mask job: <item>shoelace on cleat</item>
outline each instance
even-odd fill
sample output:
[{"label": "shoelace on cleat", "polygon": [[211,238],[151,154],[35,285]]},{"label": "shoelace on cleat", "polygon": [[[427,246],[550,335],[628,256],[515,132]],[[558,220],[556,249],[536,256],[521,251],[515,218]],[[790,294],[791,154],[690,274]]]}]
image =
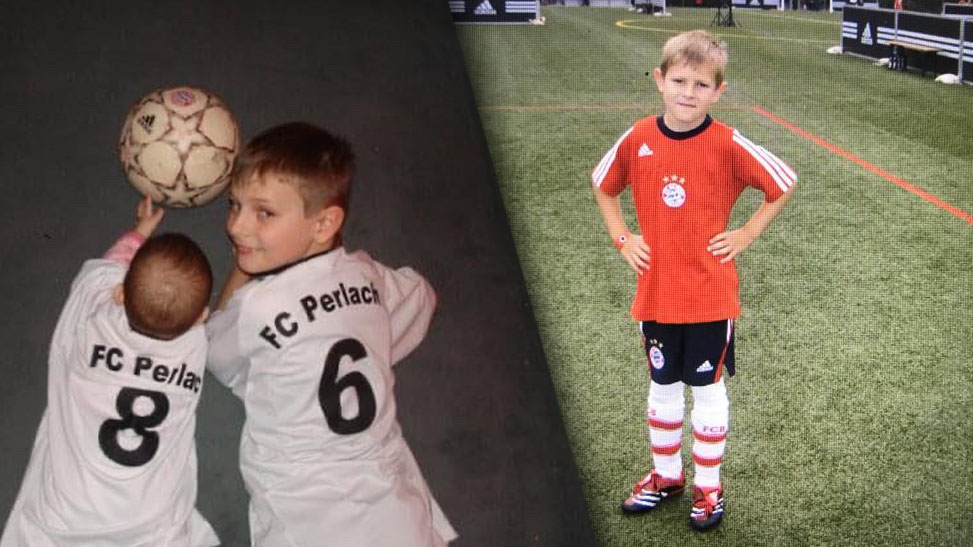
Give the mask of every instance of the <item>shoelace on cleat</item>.
[{"label": "shoelace on cleat", "polygon": [[652,473],[637,483],[633,489],[633,494],[638,494],[647,488],[651,492],[661,492],[661,487],[659,484],[662,478],[659,474]]},{"label": "shoelace on cleat", "polygon": [[655,475],[651,475],[645,478],[637,483],[633,488],[633,495],[637,495],[637,494],[641,493],[644,488],[652,483]]},{"label": "shoelace on cleat", "polygon": [[705,517],[715,512],[720,504],[720,491],[716,489],[706,492],[701,497],[693,500],[693,517]]},{"label": "shoelace on cleat", "polygon": [[[666,481],[672,482],[672,479],[667,479],[656,473],[649,473],[651,474],[638,482],[633,489],[633,495],[636,495],[640,493],[648,487],[648,492],[662,493],[663,485]],[[669,486],[677,486],[679,485],[672,484]]]}]

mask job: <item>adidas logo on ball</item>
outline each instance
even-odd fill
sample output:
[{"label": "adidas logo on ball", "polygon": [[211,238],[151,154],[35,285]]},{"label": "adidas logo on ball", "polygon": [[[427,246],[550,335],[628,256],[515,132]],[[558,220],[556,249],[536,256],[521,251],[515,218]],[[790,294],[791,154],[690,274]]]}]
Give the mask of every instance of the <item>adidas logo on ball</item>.
[{"label": "adidas logo on ball", "polygon": [[148,116],[143,116],[138,119],[138,122],[141,126],[146,132],[150,132],[156,116],[150,115],[146,115]]}]

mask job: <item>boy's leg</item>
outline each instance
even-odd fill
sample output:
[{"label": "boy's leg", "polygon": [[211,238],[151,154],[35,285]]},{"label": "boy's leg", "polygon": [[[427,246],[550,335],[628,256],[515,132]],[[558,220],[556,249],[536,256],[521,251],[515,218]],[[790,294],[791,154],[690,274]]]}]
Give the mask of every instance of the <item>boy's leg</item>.
[{"label": "boy's leg", "polygon": [[666,385],[651,381],[647,403],[647,423],[648,437],[651,445],[654,469],[664,478],[679,479],[683,476],[681,450],[682,430],[684,414],[684,385],[681,381]]},{"label": "boy's leg", "polygon": [[651,510],[667,497],[681,494],[685,485],[682,468],[681,442],[684,413],[684,384],[680,379],[682,375],[683,340],[681,326],[661,324],[653,322],[644,322],[639,325],[643,336],[650,374],[650,386],[647,401],[647,415],[646,426],[653,459],[654,469],[633,488],[633,492],[622,505],[623,512],[640,513]]},{"label": "boy's leg", "polygon": [[729,423],[729,403],[723,379],[718,382],[707,386],[692,387],[694,403],[691,418],[694,438],[692,452],[695,472],[694,484],[701,487],[712,488],[720,486],[720,468],[724,452]]},{"label": "boy's leg", "polygon": [[692,386],[694,402],[691,418],[694,433],[693,458],[695,471],[694,484],[694,501],[690,522],[695,529],[704,530],[718,525],[722,518],[723,508],[723,493],[720,478],[720,469],[724,453],[729,424],[729,402],[723,377],[724,369],[732,375],[734,371],[733,319],[695,325],[687,329],[685,381]]},{"label": "boy's leg", "polygon": [[647,365],[650,375],[650,387],[647,399],[647,416],[646,425],[656,471],[665,478],[682,479],[681,443],[684,414],[684,384],[682,380],[684,355],[683,325],[662,324],[649,321],[640,324],[647,358]]}]

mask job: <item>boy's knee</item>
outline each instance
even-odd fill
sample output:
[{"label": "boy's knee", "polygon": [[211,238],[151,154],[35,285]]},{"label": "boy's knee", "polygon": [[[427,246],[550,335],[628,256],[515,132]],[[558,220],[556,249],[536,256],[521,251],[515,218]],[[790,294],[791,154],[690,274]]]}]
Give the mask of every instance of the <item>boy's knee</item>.
[{"label": "boy's knee", "polygon": [[684,390],[685,384],[682,382],[676,382],[672,384],[659,384],[653,381],[650,385],[648,397],[648,401],[649,407],[660,406],[674,406],[683,407],[684,403]]},{"label": "boy's knee", "polygon": [[704,408],[716,410],[726,410],[729,406],[729,402],[725,383],[722,379],[716,383],[704,386],[693,386],[692,389],[693,394],[694,408]]}]

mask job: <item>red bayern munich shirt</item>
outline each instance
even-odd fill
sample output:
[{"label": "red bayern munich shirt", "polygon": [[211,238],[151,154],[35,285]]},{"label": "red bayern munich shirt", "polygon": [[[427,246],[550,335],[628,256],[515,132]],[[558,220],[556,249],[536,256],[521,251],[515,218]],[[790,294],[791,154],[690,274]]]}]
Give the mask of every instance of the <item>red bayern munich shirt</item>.
[{"label": "red bayern munich shirt", "polygon": [[710,239],[726,229],[734,203],[746,186],[752,186],[763,192],[767,201],[775,201],[796,182],[796,174],[790,167],[768,151],[742,136],[739,132],[707,116],[700,126],[688,132],[674,132],[664,125],[662,116],[641,119],[624,133],[602,159],[592,173],[592,184],[605,193],[614,197],[631,185],[641,234],[651,250],[650,268],[637,278],[637,289],[631,312],[635,320],[668,323],[699,323],[738,317],[740,310],[737,273],[733,261],[722,265],[706,248]]}]

